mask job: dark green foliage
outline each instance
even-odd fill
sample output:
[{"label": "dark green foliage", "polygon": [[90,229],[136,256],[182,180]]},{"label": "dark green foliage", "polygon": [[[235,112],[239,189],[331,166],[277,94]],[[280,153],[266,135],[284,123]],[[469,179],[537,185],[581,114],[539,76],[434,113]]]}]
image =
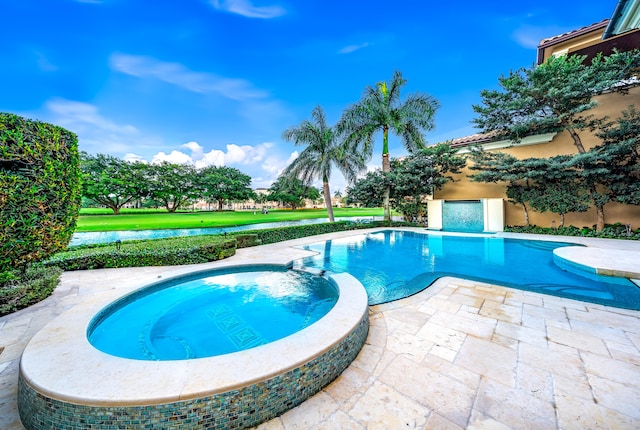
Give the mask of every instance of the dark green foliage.
[{"label": "dark green foliage", "polygon": [[[408,95],[403,102],[401,95],[401,90],[407,82],[399,71],[395,71],[392,79],[388,82],[382,81],[373,86],[366,87],[361,99],[346,109],[336,127],[339,133],[345,133],[347,143],[358,148],[351,150],[363,154],[364,160],[369,160],[373,154],[374,138],[377,133],[382,132],[383,139],[382,152],[382,172],[390,172],[389,145],[389,131],[397,136],[407,151],[411,153],[426,146],[425,132],[434,128],[434,116],[439,104],[437,100],[430,96],[418,93]],[[390,221],[390,189],[388,185],[383,191],[384,220]]]},{"label": "dark green foliage", "polygon": [[148,166],[139,162],[131,163],[109,155],[99,154],[94,156],[82,151],[81,156],[81,168],[83,177],[82,186],[82,196],[94,202],[113,210],[114,214],[119,214],[121,208],[135,200],[145,198],[148,193],[148,181],[147,174]]},{"label": "dark green foliage", "polygon": [[66,270],[81,270],[105,268],[133,267],[194,264],[208,262],[226,258],[235,254],[236,242],[234,237],[214,236],[195,236],[145,241],[127,242],[97,247],[85,248],[58,253],[44,263],[48,266],[56,266]]},{"label": "dark green foliage", "polygon": [[303,181],[295,177],[291,177],[286,175],[282,175],[270,186],[268,197],[269,201],[278,201],[294,210],[304,204],[304,199],[317,200],[320,195],[319,191],[314,187],[304,184]]},{"label": "dark green foliage", "polygon": [[190,200],[200,197],[196,181],[196,169],[190,165],[170,163],[166,161],[158,165],[153,165],[149,167],[149,194],[152,200],[158,202],[166,208],[168,212],[172,213],[186,204]]},{"label": "dark green foliage", "polygon": [[313,122],[305,119],[298,127],[292,127],[284,131],[282,135],[284,140],[293,142],[297,145],[308,145],[299,155],[284,171],[284,175],[296,177],[308,185],[314,180],[319,179],[323,181],[323,194],[330,222],[334,222],[329,181],[334,167],[341,171],[348,182],[352,183],[356,178],[358,174],[366,169],[364,157],[354,148],[348,146],[335,129],[327,124],[325,113],[320,106],[316,106],[312,112]]},{"label": "dark green foliage", "polygon": [[257,234],[235,234],[234,237],[237,242],[236,248],[239,249],[249,247],[257,246],[262,244],[261,240]]},{"label": "dark green foliage", "polygon": [[56,267],[44,267],[37,265],[29,267],[26,271],[9,271],[2,274],[0,281],[0,316],[8,314],[32,305],[50,296],[53,291],[58,284],[62,270]]},{"label": "dark green foliage", "polygon": [[255,197],[251,186],[251,177],[234,168],[223,166],[218,167],[214,166],[209,166],[198,171],[196,181],[199,187],[201,195],[208,201],[216,201],[218,204],[218,211],[222,210],[224,202],[230,200],[238,200],[242,201]]},{"label": "dark green foliage", "polygon": [[25,268],[30,264],[44,259],[67,246],[74,231],[79,210],[81,193],[79,159],[76,134],[57,126],[27,119],[12,114],[0,113],[0,273],[17,268]]},{"label": "dark green foliage", "polygon": [[563,236],[586,237],[607,238],[629,240],[640,240],[640,228],[635,231],[628,229],[626,225],[619,223],[611,225],[606,225],[602,230],[598,231],[594,226],[590,228],[586,227],[579,228],[574,226],[568,226],[555,228],[551,227],[529,226],[506,226],[505,232],[553,235]]},{"label": "dark green foliage", "polygon": [[347,190],[347,203],[351,205],[354,204],[359,204],[364,207],[379,207],[383,205],[384,190],[385,190],[389,182],[385,175],[384,176],[380,170],[366,173],[366,176],[358,180],[351,186]]}]

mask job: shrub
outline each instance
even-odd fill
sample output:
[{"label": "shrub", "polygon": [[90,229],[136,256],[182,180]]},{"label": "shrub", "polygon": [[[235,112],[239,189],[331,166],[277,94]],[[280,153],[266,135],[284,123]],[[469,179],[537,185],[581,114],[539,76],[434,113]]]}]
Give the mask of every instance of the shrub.
[{"label": "shrub", "polygon": [[13,114],[0,113],[0,272],[6,272],[18,268],[25,268],[32,263],[42,260],[59,251],[66,248],[74,231],[80,204],[80,182],[79,157],[77,147],[77,138],[75,134],[55,125],[29,120]]},{"label": "shrub", "polygon": [[56,267],[34,266],[28,268],[24,271],[5,271],[0,281],[0,316],[8,314],[32,305],[46,298],[53,292],[59,281],[62,270]]},{"label": "shrub", "polygon": [[125,242],[121,244],[113,244],[97,247],[76,249],[59,253],[43,263],[48,266],[56,266],[66,270],[81,270],[105,268],[132,267],[196,264],[227,258],[235,254],[236,244],[236,239],[232,237],[214,236],[196,236],[131,242]]},{"label": "shrub", "polygon": [[640,240],[640,229],[633,231],[628,231],[626,225],[619,223],[611,225],[606,225],[602,230],[598,232],[595,227],[583,227],[579,228],[574,226],[566,226],[557,228],[545,227],[541,227],[533,225],[529,226],[506,226],[505,231],[509,232],[520,233],[541,234],[567,236],[586,237],[606,238],[630,240]]}]

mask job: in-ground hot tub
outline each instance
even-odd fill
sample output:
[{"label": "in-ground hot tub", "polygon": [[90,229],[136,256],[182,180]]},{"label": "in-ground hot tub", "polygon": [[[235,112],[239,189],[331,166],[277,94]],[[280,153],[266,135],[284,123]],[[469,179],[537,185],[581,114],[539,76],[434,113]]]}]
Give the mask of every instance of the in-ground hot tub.
[{"label": "in-ground hot tub", "polygon": [[[149,428],[243,428],[253,426],[272,418],[295,406],[320,390],[341,373],[355,357],[364,343],[368,332],[367,297],[363,286],[349,274],[336,274],[326,280],[339,292],[338,300],[328,313],[316,322],[282,339],[236,352],[203,358],[156,361],[116,357],[92,347],[87,338],[87,329],[101,309],[116,299],[111,293],[99,299],[73,308],[49,324],[30,341],[21,358],[18,402],[21,419],[28,429],[55,428]],[[210,276],[221,269],[230,274],[237,267],[238,272],[247,272],[247,268],[240,266],[228,266],[187,276]],[[272,271],[282,271],[282,266],[271,266]],[[258,271],[268,269],[264,266],[257,266]],[[146,288],[159,288],[158,283]]]}]

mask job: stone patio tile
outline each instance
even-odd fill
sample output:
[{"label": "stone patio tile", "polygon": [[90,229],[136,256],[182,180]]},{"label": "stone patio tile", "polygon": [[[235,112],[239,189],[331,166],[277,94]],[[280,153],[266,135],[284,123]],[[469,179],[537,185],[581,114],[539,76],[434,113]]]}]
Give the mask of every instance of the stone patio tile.
[{"label": "stone patio tile", "polygon": [[341,411],[338,411],[331,415],[325,420],[313,426],[310,430],[326,430],[330,429],[351,430],[358,430],[362,429],[367,428],[354,420],[345,413]]},{"label": "stone patio tile", "polygon": [[396,330],[388,336],[386,346],[390,350],[397,354],[401,354],[406,357],[418,363],[422,361],[435,344],[431,341],[419,338],[417,336]]},{"label": "stone patio tile", "polygon": [[538,330],[518,324],[511,323],[503,321],[498,321],[495,332],[500,335],[512,338],[521,342],[527,343],[541,347],[548,347],[547,338],[546,332]]},{"label": "stone patio tile", "polygon": [[476,410],[473,410],[469,425],[467,426],[466,430],[512,430],[512,428],[491,418],[484,415]]},{"label": "stone patio tile", "polygon": [[568,346],[606,356],[609,356],[609,352],[601,338],[594,336],[583,334],[561,329],[553,326],[548,326],[547,331],[549,341]]},{"label": "stone patio tile", "polygon": [[543,299],[544,307],[548,309],[555,309],[561,311],[567,309],[571,309],[579,311],[583,311],[586,310],[585,302],[578,301],[560,297],[547,295],[543,295]]},{"label": "stone patio tile", "polygon": [[468,387],[464,384],[446,375],[434,371],[426,366],[418,364],[399,355],[380,376],[380,381],[392,386],[401,393],[423,405],[459,426],[465,427],[469,418],[475,396],[475,389]]},{"label": "stone patio tile", "polygon": [[449,349],[453,351],[458,351],[462,345],[466,336],[466,334],[460,331],[449,328],[439,324],[435,324],[431,322],[427,322],[415,335],[419,338],[433,342],[437,346],[441,346]]},{"label": "stone patio tile", "polygon": [[517,297],[511,295],[507,295],[505,303],[510,304],[514,301],[518,303],[526,304],[543,307],[543,301],[542,296],[538,294],[525,291],[520,291]]},{"label": "stone patio tile", "polygon": [[[607,414],[605,409],[591,400],[565,393],[562,391],[557,391],[555,398],[557,407],[557,411],[558,427],[562,429],[574,430],[590,429],[597,430],[610,428],[606,418]],[[628,427],[619,427],[623,429]]]},{"label": "stone patio tile", "polygon": [[617,360],[633,364],[640,367],[640,352],[633,346],[611,342],[605,340],[605,343],[612,357]]},{"label": "stone patio tile", "polygon": [[515,380],[518,352],[512,349],[470,336],[465,341],[455,361],[455,364],[499,382],[510,387],[515,387]]},{"label": "stone patio tile", "polygon": [[408,397],[400,393],[384,383],[376,382],[359,400],[348,413],[351,418],[359,422],[366,424],[368,429],[420,429],[424,428],[428,416],[430,412],[429,409]]},{"label": "stone patio tile", "polygon": [[614,359],[590,353],[581,353],[585,368],[588,373],[604,378],[621,383],[640,387],[640,366],[624,362]]},{"label": "stone patio tile", "polygon": [[600,405],[621,413],[635,420],[640,420],[640,409],[638,406],[638,399],[640,399],[640,387],[627,385],[589,374],[588,378],[591,385],[596,400]]},{"label": "stone patio tile", "polygon": [[337,402],[342,404],[357,394],[366,391],[366,390],[372,382],[371,374],[355,367],[349,366],[341,375],[323,390]]},{"label": "stone patio tile", "polygon": [[553,386],[553,378],[551,373],[545,370],[533,367],[524,363],[519,363],[517,368],[516,377],[516,388],[527,394],[548,402],[552,403],[554,399]]},{"label": "stone patio tile", "polygon": [[574,397],[578,397],[589,401],[593,401],[593,394],[591,390],[591,385],[590,385],[586,375],[575,378],[570,378],[552,373],[554,396],[557,396],[560,392]]},{"label": "stone patio tile", "polygon": [[386,326],[378,325],[370,326],[368,334],[366,341],[367,344],[382,347],[384,347],[387,341],[387,333]]},{"label": "stone patio tile", "polygon": [[543,348],[525,343],[520,343],[518,358],[520,362],[527,364],[533,367],[549,371],[550,373],[576,379],[583,377],[585,373],[583,364],[577,350],[565,347],[560,350],[556,350],[551,348]]},{"label": "stone patio tile", "polygon": [[429,299],[429,306],[437,310],[446,312],[451,314],[455,314],[460,308],[461,304],[457,302],[450,301],[448,297],[442,297],[439,295]]},{"label": "stone patio tile", "polygon": [[433,430],[463,430],[463,427],[459,426],[451,421],[443,417],[435,412],[431,412],[429,416],[426,424],[424,429]]},{"label": "stone patio tile", "polygon": [[571,309],[567,309],[567,314],[572,321],[575,319],[596,324],[613,326],[623,331],[640,335],[640,326],[638,323],[638,318],[634,316],[624,314],[622,311],[614,308],[608,308],[608,310],[597,308],[588,308],[588,312],[581,312]]},{"label": "stone patio tile", "polygon": [[521,307],[507,305],[486,300],[480,310],[480,315],[490,318],[517,324],[520,324],[522,320],[522,311]]},{"label": "stone patio tile", "polygon": [[450,362],[453,362],[458,352],[445,347],[441,345],[434,345],[430,352],[431,354],[439,357]]},{"label": "stone patio tile", "polygon": [[475,296],[467,294],[463,294],[457,290],[450,296],[449,300],[461,305],[465,305],[474,308],[480,308],[482,305],[485,299],[482,297]]},{"label": "stone patio tile", "polygon": [[465,384],[467,386],[473,389],[477,388],[480,382],[480,374],[471,370],[469,370],[447,360],[432,354],[428,354],[422,364],[432,370],[443,374]]},{"label": "stone patio tile", "polygon": [[527,304],[523,304],[522,311],[522,324],[529,327],[540,330],[546,330],[545,321],[568,321],[567,313],[563,310],[551,309]]},{"label": "stone patio tile", "polygon": [[633,345],[633,343],[626,333],[618,328],[614,328],[607,324],[607,320],[604,320],[596,322],[590,322],[570,317],[571,330],[577,333],[589,335],[601,338],[607,341],[611,341],[623,344]]},{"label": "stone patio tile", "polygon": [[351,365],[368,373],[372,374],[379,362],[381,358],[385,348],[378,346],[365,344],[364,346]]},{"label": "stone patio tile", "polygon": [[545,430],[556,427],[555,410],[552,402],[548,402],[527,394],[522,390],[507,387],[488,379],[483,379],[478,390],[478,395],[474,409],[486,416],[490,417],[507,426],[518,429],[538,429]]},{"label": "stone patio tile", "polygon": [[337,411],[340,405],[324,392],[320,392],[305,401],[306,407],[304,409],[298,408],[294,408],[283,414],[280,418],[285,430],[305,430],[309,429],[318,423],[325,420],[325,418]]},{"label": "stone patio tile", "polygon": [[444,312],[437,312],[429,321],[435,324],[437,324],[480,338],[490,339],[493,333],[496,325],[495,320],[493,320],[475,315],[470,315],[461,309],[454,315],[448,314]]}]

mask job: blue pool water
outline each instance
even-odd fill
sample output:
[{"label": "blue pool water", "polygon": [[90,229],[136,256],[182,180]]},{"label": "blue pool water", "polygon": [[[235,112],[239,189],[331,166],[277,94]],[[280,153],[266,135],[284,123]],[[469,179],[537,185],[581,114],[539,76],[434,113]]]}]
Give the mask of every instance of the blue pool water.
[{"label": "blue pool water", "polygon": [[308,245],[306,249],[318,252],[316,256],[303,259],[301,264],[335,273],[348,272],[357,278],[366,288],[370,304],[378,304],[402,298],[420,291],[442,276],[453,276],[557,296],[623,308],[640,310],[640,288],[627,279],[595,275],[583,276],[561,269],[553,261],[553,248],[576,244],[491,237],[454,236],[396,231],[382,231]]},{"label": "blue pool water", "polygon": [[316,322],[334,306],[338,298],[337,288],[327,279],[307,273],[270,267],[253,266],[215,271],[152,285],[123,298],[107,307],[94,318],[87,333],[90,343],[103,352],[120,357],[143,360],[180,360],[225,354],[251,348],[286,337]]}]

